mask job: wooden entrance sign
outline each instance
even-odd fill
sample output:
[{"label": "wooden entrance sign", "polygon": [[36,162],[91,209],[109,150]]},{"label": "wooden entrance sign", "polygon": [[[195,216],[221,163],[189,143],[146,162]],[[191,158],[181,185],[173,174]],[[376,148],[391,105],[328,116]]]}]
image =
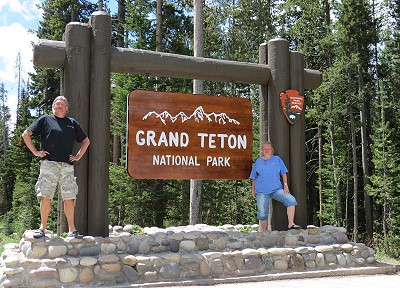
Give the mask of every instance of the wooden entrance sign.
[{"label": "wooden entrance sign", "polygon": [[251,171],[252,161],[252,111],[250,99],[177,93],[145,91],[135,90],[128,97],[128,116],[127,171],[132,178],[139,179],[247,179]]},{"label": "wooden entrance sign", "polygon": [[[109,161],[109,139],[110,127],[109,123],[110,107],[110,72],[138,74],[186,79],[195,79],[239,83],[260,84],[260,142],[272,141],[277,152],[294,173],[289,173],[291,190],[295,191],[299,204],[296,210],[296,222],[302,226],[307,226],[307,208],[305,164],[305,126],[304,113],[300,114],[294,125],[288,125],[279,108],[279,93],[293,88],[303,95],[305,90],[318,88],[322,82],[322,72],[304,68],[304,56],[299,52],[289,50],[289,42],[284,39],[273,39],[260,45],[259,53],[260,59],[259,64],[197,57],[129,48],[111,47],[111,16],[103,11],[94,12],[89,23],[71,22],[66,26],[65,41],[59,41],[40,39],[33,46],[33,63],[37,67],[62,69],[63,75],[62,92],[76,109],[71,109],[76,117],[88,130],[89,137],[92,141],[90,146],[88,155],[75,164],[75,171],[78,175],[79,192],[75,217],[75,224],[83,234],[95,236],[107,237],[109,233],[108,227]],[[277,205],[274,210],[272,230],[287,229],[286,210],[282,205]],[[194,100],[186,97],[183,103]],[[275,226],[274,219],[280,224]],[[167,175],[157,175],[161,178]]]}]

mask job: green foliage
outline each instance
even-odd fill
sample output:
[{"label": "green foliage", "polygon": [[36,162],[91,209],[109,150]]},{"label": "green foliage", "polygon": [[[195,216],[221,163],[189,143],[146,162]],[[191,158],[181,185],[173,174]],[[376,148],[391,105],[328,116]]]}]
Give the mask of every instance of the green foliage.
[{"label": "green foliage", "polygon": [[131,233],[132,234],[136,235],[137,234],[144,234],[143,228],[138,225],[134,224],[136,225],[133,225],[133,229]]},{"label": "green foliage", "polygon": [[257,223],[256,216],[255,201],[252,197],[250,192],[251,190],[251,184],[249,180],[243,181],[210,180],[209,180],[207,181],[203,181],[202,194],[203,192],[203,222],[211,225],[236,224],[252,224]]},{"label": "green foliage", "polygon": [[[400,87],[400,44],[400,4],[395,1],[333,1],[297,0],[282,1],[219,0],[204,2],[204,57],[258,63],[259,44],[277,37],[288,39],[292,51],[303,52],[306,68],[322,70],[324,82],[317,90],[305,91],[306,142],[307,156],[307,196],[308,224],[318,225],[321,220],[324,224],[341,225],[352,230],[354,208],[360,210],[359,233],[365,234],[364,193],[373,197],[374,240],[378,249],[399,258],[400,199],[399,162],[400,104],[398,94]],[[1,157],[7,154],[9,162],[0,162],[0,199],[5,231],[22,233],[26,229],[36,228],[39,222],[39,207],[34,190],[39,164],[26,147],[18,144],[23,131],[37,116],[47,112],[54,97],[60,94],[58,69],[37,68],[27,91],[22,94],[14,136],[2,142]],[[123,152],[117,164],[110,164],[109,220],[111,225],[136,224],[134,233],[142,233],[141,227],[158,225],[163,227],[189,224],[189,180],[133,180],[127,174],[124,167],[125,157]],[[207,180],[202,183],[202,222],[212,225],[257,223],[255,202],[251,195],[250,180],[235,181]],[[122,151],[126,151],[126,114],[127,94],[136,89],[192,93],[192,80],[151,77],[147,75],[112,74],[111,131],[121,144]],[[186,55],[193,55],[193,13],[191,4],[183,1],[163,0],[162,23],[162,51]],[[156,0],[126,1],[126,23],[120,23],[112,30],[121,32],[121,24],[125,41],[124,47],[155,50]],[[66,24],[72,21],[88,22],[90,15],[96,8],[92,1],[46,0],[41,4],[44,14],[37,33],[39,38],[61,41]],[[205,94],[248,98],[253,106],[253,160],[259,156],[259,87],[255,85],[204,81]],[[357,189],[361,201],[353,208],[354,180],[350,138],[356,138],[356,168],[360,175]],[[363,144],[360,135],[362,123],[358,117],[362,107],[366,108],[366,129],[370,136]],[[361,158],[363,148],[367,150],[370,175],[364,175]],[[56,209],[52,208],[49,224],[50,229],[56,229]],[[388,12],[379,18],[372,12],[379,11],[378,6]],[[350,129],[350,116],[355,119],[355,132]],[[1,112],[2,120],[8,120],[5,108]],[[354,111],[354,115],[349,115],[350,108]],[[4,123],[0,132],[5,132]]]},{"label": "green foliage", "polygon": [[153,12],[154,1],[138,0],[133,1],[127,1],[126,12],[126,30],[130,35],[129,39],[128,46],[134,48],[154,50],[155,46],[155,41],[152,43],[153,36],[155,31],[155,28],[148,16]]},{"label": "green foliage", "polygon": [[[10,212],[12,216],[12,226],[14,231],[21,234],[27,229],[34,229],[39,226],[39,205],[34,188],[35,183],[36,179],[32,176],[22,177],[18,175],[16,181],[13,193],[13,199],[12,208]],[[24,170],[27,175],[29,171]]]},{"label": "green foliage", "polygon": [[13,233],[6,227],[4,227],[8,225],[7,223],[5,224],[3,223],[3,219],[1,219],[0,222],[0,254],[2,254],[4,250],[4,245],[10,243],[19,243],[19,242],[21,239],[22,234]]},{"label": "green foliage", "polygon": [[385,263],[393,265],[400,265],[400,257],[393,258],[392,256],[385,253],[381,250],[377,250],[375,254],[376,260],[381,263]]},{"label": "green foliage", "polygon": [[14,174],[10,166],[9,148],[10,144],[10,133],[9,124],[11,117],[10,113],[10,109],[6,106],[7,98],[7,92],[5,89],[4,83],[0,83],[0,205],[0,215],[2,215],[8,211],[11,206],[12,192],[12,188],[14,181]]},{"label": "green foliage", "polygon": [[377,240],[376,248],[380,251],[386,254],[387,256],[392,257],[396,259],[400,259],[400,237],[397,235],[387,235],[387,236],[380,238],[378,242]]},{"label": "green foliage", "polygon": [[400,68],[398,57],[400,39],[398,33],[400,26],[396,21],[400,16],[399,3],[389,3],[391,20],[395,22],[389,24],[390,29],[384,32],[385,37],[384,39],[385,47],[382,52],[380,69],[382,78],[379,82],[379,89],[377,94],[377,98],[372,107],[374,112],[375,120],[373,124],[372,143],[372,161],[374,168],[374,174],[370,177],[371,183],[366,187],[369,195],[373,196],[375,201],[375,221],[376,229],[380,232],[377,238],[382,239],[382,243],[381,248],[390,255],[399,255],[398,250],[398,246],[388,246],[391,245],[398,245],[398,238],[395,236],[399,234],[400,199],[399,197],[400,185],[398,179],[400,159],[398,137],[400,123],[397,116],[399,112],[398,91],[400,87],[398,75]]},{"label": "green foliage", "polygon": [[[79,22],[88,23],[91,14],[97,10],[97,5],[87,0],[45,0],[41,5],[37,5],[43,10],[43,19],[39,23],[39,28],[36,35],[41,39],[44,39],[62,41],[62,37],[65,30],[66,25],[71,22],[77,21]],[[55,97],[60,95],[60,74],[58,70],[45,68],[35,68],[36,72],[30,75],[32,79],[29,86],[30,94],[34,97],[35,109],[39,110],[39,114],[42,114],[46,111],[51,110],[51,104]]]},{"label": "green foliage", "polygon": [[133,194],[134,184],[126,173],[125,169],[121,167],[114,164],[110,164],[110,185],[109,202],[109,206],[110,224],[112,225],[134,223],[133,220],[137,214],[129,208],[135,203]]},{"label": "green foliage", "polygon": [[[21,136],[23,132],[33,120],[30,114],[30,100],[26,90],[22,89],[19,105],[17,112],[16,126],[11,141],[11,148],[9,153],[10,157],[10,168],[14,173],[14,181],[12,189],[12,195],[10,208],[7,211],[8,218],[11,219],[10,224],[13,231],[21,234],[27,229],[35,229],[39,224],[39,207],[34,188],[39,170],[39,164],[24,143]],[[35,144],[38,145],[35,139]]]},{"label": "green foliage", "polygon": [[37,6],[43,10],[43,19],[39,23],[40,26],[37,34],[39,38],[53,40],[62,40],[62,36],[65,30],[65,26],[70,22],[78,21],[79,22],[87,23],[91,14],[97,10],[97,5],[85,0],[46,0]]},{"label": "green foliage", "polygon": [[244,226],[240,228],[239,227],[239,231],[243,233],[244,232],[251,232],[254,230],[250,227],[252,226]]},{"label": "green foliage", "polygon": [[[179,226],[188,224],[188,213],[189,185],[189,181],[168,180],[164,180],[162,194],[155,190],[157,186],[157,180],[132,180],[126,173],[124,168],[114,164],[110,164],[110,184],[109,205],[110,225],[122,225],[134,223],[140,226],[154,226],[157,210],[153,207],[159,207],[165,214],[163,215],[165,226]],[[203,181],[203,222],[212,225],[222,225],[228,223],[240,224],[241,223],[252,224],[256,223],[255,203],[249,192],[250,190],[249,181],[210,181]],[[158,204],[161,201],[163,205]]]},{"label": "green foliage", "polygon": [[[110,184],[109,205],[110,225],[123,225],[135,223],[141,227],[150,226],[155,226],[156,216],[157,212],[162,212],[166,222],[172,225],[179,225],[180,219],[174,219],[174,208],[177,203],[177,199],[179,190],[174,189],[167,193],[171,185],[175,185],[175,181],[170,182],[165,180],[164,186],[166,187],[164,193],[158,193],[157,187],[159,188],[157,180],[133,180],[126,173],[125,168],[114,164],[110,164]],[[158,209],[153,208],[158,207]]]}]

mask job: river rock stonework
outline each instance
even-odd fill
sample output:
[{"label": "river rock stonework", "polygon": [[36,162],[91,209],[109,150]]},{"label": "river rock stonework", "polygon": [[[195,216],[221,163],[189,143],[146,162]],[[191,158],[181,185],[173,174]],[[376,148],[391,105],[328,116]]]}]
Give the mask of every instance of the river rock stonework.
[{"label": "river rock stonework", "polygon": [[309,226],[305,229],[282,231],[257,232],[258,226],[226,225],[217,227],[200,224],[193,226],[173,227],[162,229],[154,227],[144,229],[144,234],[130,234],[133,230],[132,225],[110,227],[110,236],[106,238],[86,236],[82,239],[64,238],[47,234],[44,240],[32,238],[33,231],[26,231],[19,244],[6,244],[1,256],[0,277],[0,287],[71,287],[79,285],[116,285],[205,278],[216,278],[246,276],[295,271],[295,272],[367,266],[375,264],[374,250],[361,243],[349,242],[344,228],[328,226],[321,227]]}]

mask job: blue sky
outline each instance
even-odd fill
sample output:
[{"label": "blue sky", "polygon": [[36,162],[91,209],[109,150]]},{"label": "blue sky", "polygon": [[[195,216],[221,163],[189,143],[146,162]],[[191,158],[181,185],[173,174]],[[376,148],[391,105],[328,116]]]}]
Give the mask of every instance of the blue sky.
[{"label": "blue sky", "polygon": [[[15,120],[15,112],[17,104],[17,91],[16,62],[18,52],[21,52],[22,66],[22,78],[26,84],[29,80],[28,72],[34,72],[32,60],[33,55],[31,43],[38,40],[34,33],[29,32],[29,30],[37,30],[41,19],[42,11],[35,6],[42,3],[42,0],[0,0],[0,37],[1,41],[0,48],[0,82],[4,83],[7,94],[7,104],[11,111],[13,124]],[[111,6],[116,5],[117,0],[110,0]],[[91,3],[97,3],[97,0],[92,0]],[[15,127],[12,123],[12,129]]]},{"label": "blue sky", "polygon": [[0,37],[1,41],[0,50],[0,82],[4,82],[7,93],[7,104],[11,111],[13,122],[15,119],[15,111],[17,103],[17,92],[16,61],[18,52],[21,52],[22,72],[22,78],[25,82],[28,81],[28,73],[33,72],[32,55],[33,57],[31,42],[38,40],[34,34],[29,32],[29,30],[37,30],[41,15],[41,11],[36,6],[41,0],[0,0]]}]

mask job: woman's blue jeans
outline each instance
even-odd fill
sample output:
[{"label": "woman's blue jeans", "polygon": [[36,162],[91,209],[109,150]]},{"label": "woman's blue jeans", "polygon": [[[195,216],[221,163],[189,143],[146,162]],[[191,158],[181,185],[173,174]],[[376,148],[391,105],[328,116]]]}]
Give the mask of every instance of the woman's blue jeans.
[{"label": "woman's blue jeans", "polygon": [[270,201],[271,198],[284,204],[285,207],[295,206],[298,204],[296,200],[293,195],[289,193],[285,193],[283,189],[277,189],[279,190],[275,190],[273,193],[267,194],[269,193],[257,193],[256,195],[257,207],[257,219],[260,220],[267,220],[268,218],[269,205]]}]

